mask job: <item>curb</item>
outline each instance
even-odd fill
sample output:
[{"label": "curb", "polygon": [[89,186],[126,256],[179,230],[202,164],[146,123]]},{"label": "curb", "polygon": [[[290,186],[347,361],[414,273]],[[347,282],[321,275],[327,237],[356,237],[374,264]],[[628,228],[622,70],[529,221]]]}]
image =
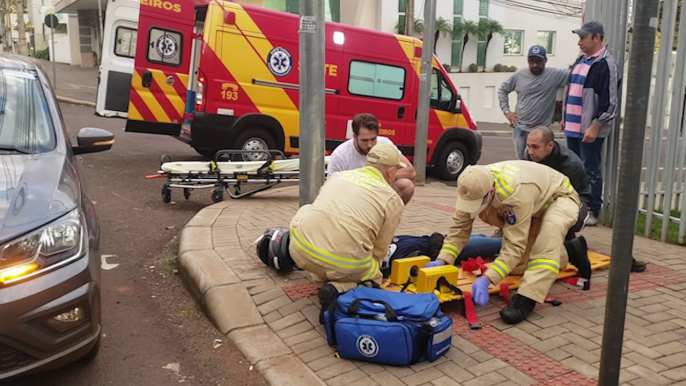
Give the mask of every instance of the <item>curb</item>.
[{"label": "curb", "polygon": [[59,101],[57,102],[62,102],[77,105],[87,106],[91,107],[95,107],[97,105],[93,102],[85,101],[66,97],[60,96],[59,95],[55,98]]},{"label": "curb", "polygon": [[180,237],[178,265],[180,278],[198,304],[202,307],[207,317],[221,333],[231,341],[262,376],[269,385],[278,386],[327,386],[324,382],[301,360],[270,327],[264,320],[252,298],[247,287],[214,250],[211,233],[212,226],[224,209],[233,204],[228,202],[221,202],[200,210],[184,227]]},{"label": "curb", "polygon": [[[508,138],[512,137],[512,133],[511,131],[487,130],[478,130],[478,131],[482,136],[487,137],[508,137]],[[561,139],[565,138],[563,133],[555,132],[553,137],[557,139]]]}]

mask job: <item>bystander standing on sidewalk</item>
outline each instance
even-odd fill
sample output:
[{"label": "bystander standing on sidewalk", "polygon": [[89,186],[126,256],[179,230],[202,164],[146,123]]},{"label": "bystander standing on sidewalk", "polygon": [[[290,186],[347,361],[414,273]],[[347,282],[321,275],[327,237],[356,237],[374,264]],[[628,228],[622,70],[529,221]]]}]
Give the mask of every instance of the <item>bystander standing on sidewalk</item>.
[{"label": "bystander standing on sidewalk", "polygon": [[[539,45],[534,45],[528,51],[528,67],[517,71],[501,85],[498,94],[500,106],[511,125],[513,132],[513,141],[517,157],[522,160],[526,160],[526,141],[528,133],[534,128],[540,126],[549,126],[552,122],[555,111],[555,102],[557,90],[568,84],[570,71],[565,69],[546,68],[547,56],[545,48]],[[513,91],[517,93],[517,106],[515,112],[511,111],[508,100],[508,95]]]},{"label": "bystander standing on sidewalk", "polygon": [[590,215],[586,225],[592,226],[597,224],[597,220],[602,204],[602,154],[604,139],[611,133],[613,121],[617,115],[618,105],[618,98],[621,82],[621,78],[614,59],[608,50],[603,46],[604,28],[600,22],[589,22],[573,32],[579,36],[578,44],[582,52],[573,67],[568,88],[563,103],[563,118],[560,127],[567,139],[567,147],[579,155],[584,164],[592,190],[592,201],[590,207]]}]

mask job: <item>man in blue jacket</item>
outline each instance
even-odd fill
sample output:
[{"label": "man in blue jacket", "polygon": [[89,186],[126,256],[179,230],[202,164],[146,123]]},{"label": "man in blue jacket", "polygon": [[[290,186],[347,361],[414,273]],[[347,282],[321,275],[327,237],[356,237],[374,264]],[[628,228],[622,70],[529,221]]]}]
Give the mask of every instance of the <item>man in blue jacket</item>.
[{"label": "man in blue jacket", "polygon": [[573,32],[579,36],[578,44],[582,52],[573,67],[563,103],[563,117],[560,127],[567,139],[567,147],[581,157],[591,186],[592,198],[587,226],[595,226],[602,204],[602,163],[601,156],[605,139],[612,131],[613,122],[617,115],[621,78],[615,61],[603,43],[604,31],[603,24],[596,22],[589,22]]}]

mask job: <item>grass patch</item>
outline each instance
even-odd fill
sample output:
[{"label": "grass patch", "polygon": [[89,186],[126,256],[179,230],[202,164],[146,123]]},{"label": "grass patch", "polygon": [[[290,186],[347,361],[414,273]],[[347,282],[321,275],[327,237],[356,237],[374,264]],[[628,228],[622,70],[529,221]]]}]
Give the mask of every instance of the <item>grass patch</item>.
[{"label": "grass patch", "polygon": [[197,318],[201,316],[202,315],[202,311],[199,305],[195,302],[193,302],[189,304],[181,311],[181,316],[188,318]]},{"label": "grass patch", "polygon": [[[671,244],[684,246],[686,243],[678,243],[679,224],[671,222],[669,221],[667,233],[667,243]],[[662,228],[662,219],[658,219],[653,216],[650,239],[661,240]],[[635,234],[641,236],[645,236],[646,224],[646,215],[643,213],[639,213],[636,226]],[[680,211],[673,210],[671,213],[671,217],[675,217],[679,218],[681,215]],[[657,210],[653,213],[663,213]]]},{"label": "grass patch", "polygon": [[174,275],[178,273],[177,264],[176,266],[177,260],[177,255],[172,253],[167,253],[162,259],[162,274],[167,277]]}]

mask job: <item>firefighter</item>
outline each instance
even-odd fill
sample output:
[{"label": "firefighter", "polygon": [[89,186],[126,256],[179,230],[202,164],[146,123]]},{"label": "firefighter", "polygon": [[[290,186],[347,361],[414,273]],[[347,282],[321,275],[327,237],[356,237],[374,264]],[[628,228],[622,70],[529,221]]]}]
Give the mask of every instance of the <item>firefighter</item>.
[{"label": "firefighter", "polygon": [[400,169],[407,167],[400,159],[397,147],[389,144],[376,144],[367,155],[367,165],[361,168],[338,172],[326,180],[313,203],[301,207],[290,222],[290,232],[289,253],[296,266],[311,273],[314,282],[320,287],[318,295],[321,306],[320,320],[323,324],[323,311],[335,300],[338,295],[363,283],[379,286],[382,282],[380,263],[386,256],[405,207],[403,201],[391,184]]},{"label": "firefighter", "polygon": [[472,284],[472,296],[475,303],[482,306],[489,301],[489,284],[496,285],[509,274],[523,274],[518,291],[500,314],[505,323],[516,324],[525,319],[538,303],[543,303],[549,290],[560,272],[570,262],[576,266],[591,269],[586,251],[577,248],[565,249],[565,237],[572,226],[576,223],[581,205],[579,195],[573,188],[568,177],[547,166],[527,161],[518,160],[501,162],[483,166],[468,166],[457,181],[458,196],[452,225],[437,259],[429,265],[452,264],[469,239],[474,219],[478,216],[488,224],[503,227],[503,243],[500,255],[483,275]]}]

